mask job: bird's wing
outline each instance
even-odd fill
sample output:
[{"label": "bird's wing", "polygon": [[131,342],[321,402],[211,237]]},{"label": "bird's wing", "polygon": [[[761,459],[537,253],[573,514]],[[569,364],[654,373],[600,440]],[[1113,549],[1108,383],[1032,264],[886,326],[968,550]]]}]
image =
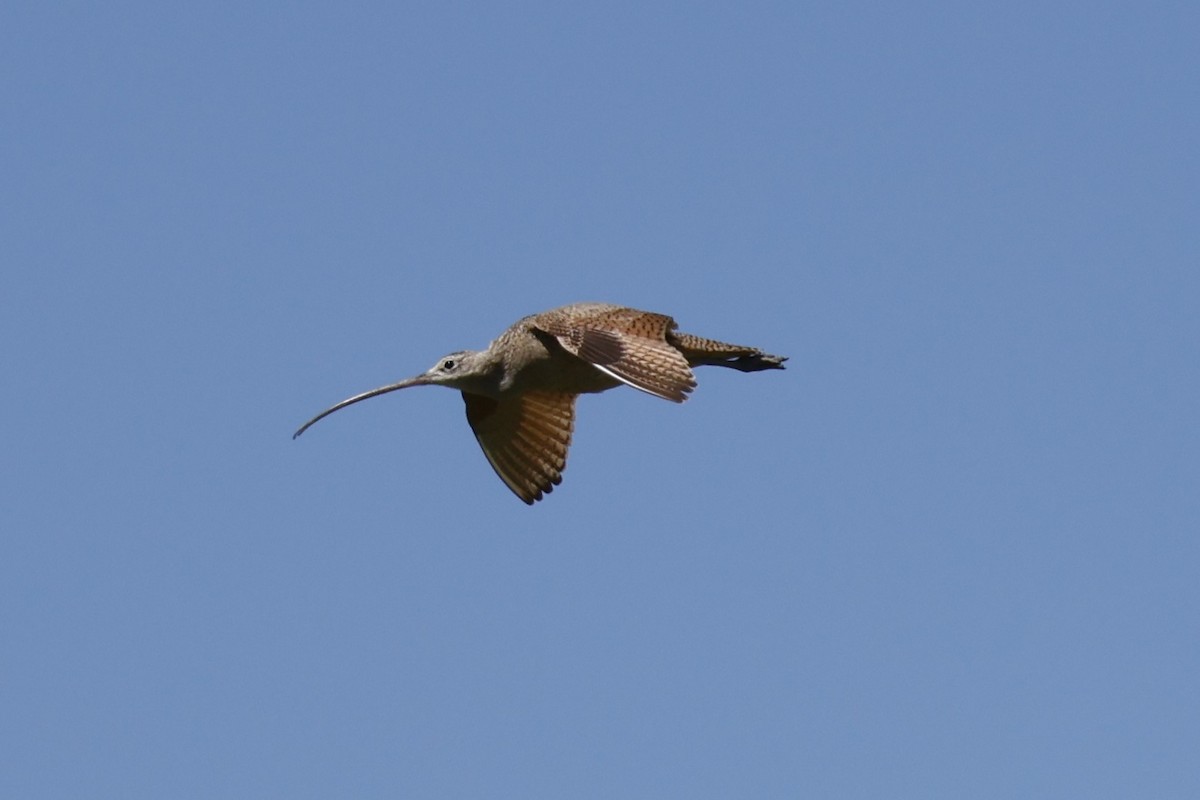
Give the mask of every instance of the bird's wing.
[{"label": "bird's wing", "polygon": [[487,459],[499,477],[525,503],[532,504],[561,482],[573,430],[575,394],[533,390],[498,399],[466,392],[462,393],[469,423]]},{"label": "bird's wing", "polygon": [[683,402],[697,384],[684,354],[666,341],[666,334],[677,326],[670,316],[630,309],[619,308],[577,319],[568,317],[550,320],[540,327],[557,338],[563,348],[614,378],[643,391],[674,402]]}]

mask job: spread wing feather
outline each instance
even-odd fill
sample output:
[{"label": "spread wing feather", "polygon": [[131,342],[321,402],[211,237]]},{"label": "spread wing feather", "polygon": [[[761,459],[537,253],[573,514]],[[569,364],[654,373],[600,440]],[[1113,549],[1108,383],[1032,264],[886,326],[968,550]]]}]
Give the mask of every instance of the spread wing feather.
[{"label": "spread wing feather", "polygon": [[667,333],[677,327],[670,316],[624,308],[609,308],[584,316],[563,315],[546,321],[538,326],[554,336],[565,349],[616,379],[643,391],[676,402],[683,402],[696,385],[694,376],[684,355],[666,340]]},{"label": "spread wing feather", "polygon": [[501,480],[525,503],[533,504],[561,482],[573,430],[575,394],[533,390],[499,399],[463,392],[468,420],[485,456]]}]

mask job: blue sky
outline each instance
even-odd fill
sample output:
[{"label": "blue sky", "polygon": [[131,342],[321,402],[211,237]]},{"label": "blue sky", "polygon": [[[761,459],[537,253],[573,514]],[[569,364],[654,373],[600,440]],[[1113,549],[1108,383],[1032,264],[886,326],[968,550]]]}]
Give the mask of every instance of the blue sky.
[{"label": "blue sky", "polygon": [[[106,4],[20,4],[1,17],[0,327],[6,391],[0,394],[0,795],[40,797],[1196,797],[1200,792],[1198,405],[1200,14],[1186,4],[796,4]],[[790,355],[789,371],[751,374],[704,368],[694,397],[681,407],[626,389],[582,399],[565,483],[532,509],[510,496],[479,453],[454,392],[417,388],[345,410],[292,442],[298,424],[339,398],[421,371],[448,350],[481,347],[520,316],[580,299],[622,303],[675,315],[684,330]]]}]

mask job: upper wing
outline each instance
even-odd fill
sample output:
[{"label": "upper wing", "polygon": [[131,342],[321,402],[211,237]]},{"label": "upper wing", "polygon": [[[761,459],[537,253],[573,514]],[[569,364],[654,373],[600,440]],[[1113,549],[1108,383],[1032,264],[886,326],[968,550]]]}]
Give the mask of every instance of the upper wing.
[{"label": "upper wing", "polygon": [[675,328],[675,321],[669,316],[624,308],[616,308],[578,318],[566,316],[539,323],[538,327],[553,335],[566,350],[620,381],[651,394],[676,402],[683,402],[697,384],[687,361],[679,351],[665,340],[667,332]]},{"label": "upper wing", "polygon": [[485,455],[497,474],[512,491],[527,504],[537,501],[561,482],[573,430],[575,394],[533,390],[499,399],[463,392],[467,418]]}]

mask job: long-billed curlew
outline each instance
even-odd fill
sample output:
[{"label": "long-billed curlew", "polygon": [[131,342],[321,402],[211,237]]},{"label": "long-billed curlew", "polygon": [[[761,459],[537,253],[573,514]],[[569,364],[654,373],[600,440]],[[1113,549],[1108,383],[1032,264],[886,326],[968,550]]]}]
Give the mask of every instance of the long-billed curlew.
[{"label": "long-billed curlew", "polygon": [[624,384],[674,402],[683,402],[696,385],[691,366],[706,365],[729,367],[746,372],[783,368],[785,357],[679,332],[670,316],[603,303],[579,303],[528,316],[508,328],[483,351],[456,351],[441,358],[431,369],[417,376],[353,396],[318,414],[295,432],[293,439],[324,417],[351,404],[392,391],[418,385],[443,385],[462,391],[467,419],[484,453],[500,479],[525,503],[533,504],[561,482],[573,430],[575,398],[581,393],[598,393]]}]

